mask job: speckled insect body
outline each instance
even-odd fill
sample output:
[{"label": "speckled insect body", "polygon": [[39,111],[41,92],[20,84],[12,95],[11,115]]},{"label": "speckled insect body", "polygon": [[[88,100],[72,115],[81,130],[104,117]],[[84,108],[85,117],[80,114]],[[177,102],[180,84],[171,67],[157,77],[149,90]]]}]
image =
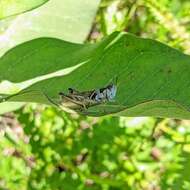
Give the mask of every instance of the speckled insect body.
[{"label": "speckled insect body", "polygon": [[107,87],[96,90],[95,91],[94,96],[92,98],[97,102],[112,101],[113,101],[116,95],[116,93],[117,89],[115,85],[111,84],[112,85],[108,85]]},{"label": "speckled insect body", "polygon": [[65,105],[65,106],[73,109],[76,110],[88,109],[89,107],[105,103],[114,101],[116,95],[117,89],[116,85],[113,84],[109,84],[109,85],[103,88],[98,89],[89,91],[80,92],[74,89],[70,88],[68,89],[69,93],[67,94],[60,92],[59,94],[61,97],[61,104]]}]

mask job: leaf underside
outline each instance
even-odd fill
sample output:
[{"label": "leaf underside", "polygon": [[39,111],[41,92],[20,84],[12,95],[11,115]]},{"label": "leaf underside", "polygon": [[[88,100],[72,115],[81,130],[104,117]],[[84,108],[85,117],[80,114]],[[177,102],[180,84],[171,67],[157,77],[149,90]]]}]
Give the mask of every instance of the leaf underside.
[{"label": "leaf underside", "polygon": [[[7,51],[17,45],[30,40],[42,37],[50,37],[57,38],[77,43],[80,43],[85,41],[90,31],[100,0],[87,1],[81,0],[52,0],[33,10],[27,12],[16,17],[12,17],[8,19],[0,20],[0,57]],[[27,1],[27,3],[31,3],[31,0],[19,0],[23,6],[24,2],[22,1]],[[34,0],[36,4],[39,0]],[[8,1],[9,0],[4,0],[0,2]],[[77,30],[77,35],[75,34]],[[0,5],[1,8],[1,2]]]},{"label": "leaf underside", "polygon": [[[190,92],[189,88],[190,84],[190,57],[176,50],[154,40],[139,38],[130,34],[125,33],[115,32],[100,42],[95,44],[84,44],[84,45],[66,42],[61,40],[50,38],[41,38],[27,42],[12,49],[1,58],[0,63],[0,81],[7,80],[11,82],[19,84],[22,82],[62,70],[64,74],[39,81],[19,92],[18,94],[12,95],[5,100],[10,101],[14,101],[33,102],[49,104],[60,104],[59,92],[67,93],[69,87],[81,91],[85,91],[102,88],[109,84],[116,76],[118,77],[116,98],[114,102],[110,102],[91,107],[81,112],[81,113],[92,116],[100,116],[110,114],[121,116],[153,116],[190,119],[190,102],[189,100]],[[71,69],[71,71],[66,73],[66,69]]]},{"label": "leaf underside", "polygon": [[[0,57],[6,52],[17,45],[27,41],[41,37],[52,37],[70,41],[76,43],[80,43],[86,40],[87,36],[89,33],[93,20],[98,7],[100,0],[87,1],[81,0],[76,1],[74,0],[57,0],[49,1],[42,6],[35,9],[34,10],[35,6],[39,6],[41,2],[46,2],[47,0],[9,0],[0,1],[0,17],[3,15],[10,18],[0,20]],[[1,105],[0,110],[0,115],[8,111],[14,110],[17,106],[14,104],[6,102],[6,104]],[[0,92],[5,93],[5,88],[7,92],[13,91],[12,86],[6,85],[0,85]],[[18,16],[11,16],[18,13],[21,15]],[[27,10],[28,12],[23,14],[20,14],[22,12],[26,12]],[[19,103],[16,105],[24,105]],[[28,11],[30,7],[32,10]]]},{"label": "leaf underside", "polygon": [[46,2],[49,0],[46,0],[15,0],[3,0],[1,1],[0,2],[0,19],[4,19],[11,16],[20,14],[24,12],[28,11],[40,6]]}]

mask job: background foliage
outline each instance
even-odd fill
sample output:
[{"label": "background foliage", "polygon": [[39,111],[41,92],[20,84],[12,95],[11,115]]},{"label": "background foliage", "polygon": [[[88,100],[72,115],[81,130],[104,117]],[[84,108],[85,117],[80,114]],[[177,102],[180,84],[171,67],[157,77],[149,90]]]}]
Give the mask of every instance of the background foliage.
[{"label": "background foliage", "polygon": [[[67,114],[54,108],[30,104],[12,113],[2,115],[0,121],[0,189],[20,190],[31,189],[60,190],[87,189],[118,190],[122,189],[141,190],[158,190],[163,189],[186,190],[190,189],[189,171],[190,163],[190,122],[186,120],[163,119],[153,118],[138,118],[108,117],[94,118],[84,117],[74,114]],[[189,40],[189,29],[188,24],[190,20],[190,16],[189,12],[190,4],[189,0],[177,1],[161,0],[157,1],[143,0],[103,0],[100,6],[89,36],[86,42],[93,42],[98,41],[108,34],[116,30],[128,31],[140,36],[157,39],[185,52],[190,52]]]}]

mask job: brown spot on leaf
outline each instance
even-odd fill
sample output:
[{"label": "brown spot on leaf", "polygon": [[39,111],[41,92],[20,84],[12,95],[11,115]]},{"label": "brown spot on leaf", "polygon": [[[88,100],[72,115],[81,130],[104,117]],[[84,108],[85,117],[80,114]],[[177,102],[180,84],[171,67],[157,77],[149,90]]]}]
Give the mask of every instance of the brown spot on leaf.
[{"label": "brown spot on leaf", "polygon": [[169,74],[172,72],[171,68],[168,68],[167,71],[168,75]]}]

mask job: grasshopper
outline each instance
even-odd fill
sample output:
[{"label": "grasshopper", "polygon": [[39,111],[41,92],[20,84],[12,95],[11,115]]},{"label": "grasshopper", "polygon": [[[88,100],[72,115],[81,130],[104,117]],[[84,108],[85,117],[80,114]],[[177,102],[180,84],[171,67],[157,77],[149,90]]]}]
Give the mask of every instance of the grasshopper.
[{"label": "grasshopper", "polygon": [[116,95],[117,88],[116,85],[112,84],[110,84],[105,87],[96,90],[86,91],[80,92],[72,88],[68,88],[69,93],[67,94],[60,92],[59,94],[61,97],[61,104],[65,105],[70,108],[72,108],[76,110],[79,109],[80,111],[88,109],[89,107],[104,103],[113,101]]}]

